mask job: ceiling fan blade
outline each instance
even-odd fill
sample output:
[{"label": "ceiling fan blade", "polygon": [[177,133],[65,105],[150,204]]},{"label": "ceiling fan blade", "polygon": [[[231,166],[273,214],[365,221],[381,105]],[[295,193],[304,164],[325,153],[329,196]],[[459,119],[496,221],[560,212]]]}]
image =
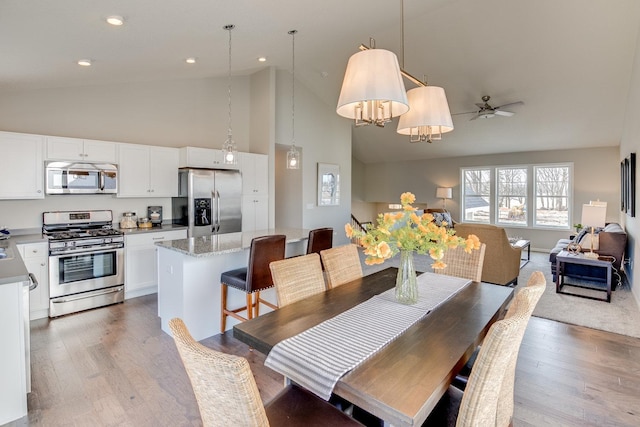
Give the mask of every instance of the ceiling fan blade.
[{"label": "ceiling fan blade", "polygon": [[486,107],[485,103],[475,103],[476,106],[481,109],[486,108]]},{"label": "ceiling fan blade", "polygon": [[480,116],[477,114],[468,120],[472,121],[470,120],[475,120],[479,118]]},{"label": "ceiling fan blade", "polygon": [[454,116],[455,115],[472,114],[476,114],[478,112],[476,111],[470,111],[468,112],[453,113],[450,115]]},{"label": "ceiling fan blade", "polygon": [[505,107],[510,106],[521,105],[525,103],[521,101],[517,101],[517,102],[508,103],[494,108],[497,110],[497,109],[501,109]]},{"label": "ceiling fan blade", "polygon": [[496,109],[495,111],[494,109],[494,114],[497,115],[509,117],[513,116],[515,113],[507,111],[501,110]]}]

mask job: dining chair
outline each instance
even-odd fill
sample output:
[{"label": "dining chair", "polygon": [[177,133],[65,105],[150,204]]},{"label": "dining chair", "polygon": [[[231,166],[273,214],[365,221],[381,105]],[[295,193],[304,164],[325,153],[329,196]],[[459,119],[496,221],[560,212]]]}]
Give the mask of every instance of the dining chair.
[{"label": "dining chair", "polygon": [[325,269],[328,289],[333,288],[362,277],[363,275],[362,268],[357,246],[353,244],[349,244],[324,250],[320,252],[321,258]]},{"label": "dining chair", "polygon": [[332,248],[333,238],[333,228],[329,227],[324,228],[319,228],[310,230],[308,238],[307,250],[306,252],[307,254],[314,253],[319,253],[323,250]]},{"label": "dining chair", "polygon": [[276,292],[279,307],[283,307],[287,305],[310,296],[326,291],[326,287],[323,273],[320,261],[320,256],[316,253],[311,253],[307,255],[283,259],[279,261],[275,261],[270,264],[270,269]]},{"label": "dining chair", "polygon": [[287,386],[272,400],[264,406],[256,383],[248,361],[244,358],[219,352],[200,344],[192,337],[182,319],[173,317],[168,323],[181,359],[193,388],[203,425],[207,427],[228,426],[245,426],[249,427],[260,426],[358,426],[362,425],[341,411],[309,392],[294,385]]},{"label": "dining chair", "polygon": [[477,282],[481,281],[486,246],[483,242],[478,250],[473,250],[469,253],[465,252],[464,247],[451,248],[444,252],[442,260],[447,266],[443,269],[434,269],[434,273],[458,277],[471,280]]},{"label": "dining chair", "polygon": [[[253,238],[250,245],[248,266],[241,268],[223,272],[220,279],[221,283],[221,333],[225,333],[227,316],[243,321],[259,316],[259,307],[260,303],[277,310],[277,306],[261,298],[259,293],[267,288],[274,287],[269,266],[270,262],[285,259],[286,235],[273,235]],[[246,292],[246,305],[238,308],[229,309],[227,305],[228,286]],[[246,310],[246,317],[242,317],[238,313]]]},{"label": "dining chair", "polygon": [[546,286],[544,275],[540,272],[534,272],[525,288],[518,291],[504,319],[493,324],[483,342],[470,375],[465,392],[451,385],[423,426],[438,426],[443,425],[463,427],[478,426],[507,426],[511,424],[513,415],[513,394],[515,379],[515,369],[520,346],[530,317]]}]

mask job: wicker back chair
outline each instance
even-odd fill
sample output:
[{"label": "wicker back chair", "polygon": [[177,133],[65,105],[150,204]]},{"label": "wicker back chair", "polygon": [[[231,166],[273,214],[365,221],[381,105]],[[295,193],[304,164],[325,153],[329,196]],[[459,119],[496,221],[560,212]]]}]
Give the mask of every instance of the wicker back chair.
[{"label": "wicker back chair", "polygon": [[501,427],[510,425],[513,414],[513,389],[515,378],[515,369],[520,345],[531,314],[546,286],[544,275],[540,272],[535,272],[531,277],[527,286],[518,292],[504,319],[495,323],[490,329],[482,344],[464,392],[451,385],[423,426],[438,426],[445,425],[462,427],[479,426],[494,426]]},{"label": "wicker back chair", "polygon": [[278,306],[282,307],[310,296],[326,291],[326,287],[323,273],[320,261],[320,256],[316,253],[311,253],[307,255],[289,258],[271,263],[270,268],[277,295]]},{"label": "wicker back chair", "polygon": [[169,321],[170,328],[196,397],[204,427],[230,426],[265,427],[270,425],[279,426],[361,426],[357,422],[328,403],[293,384],[287,387],[265,406],[263,406],[259,391],[247,360],[241,357],[218,352],[195,341],[187,329],[182,319],[174,318]]},{"label": "wicker back chair", "polygon": [[442,261],[448,266],[443,269],[434,269],[434,273],[447,275],[472,280],[476,282],[481,281],[486,246],[483,242],[478,250],[473,250],[469,253],[465,252],[463,247],[450,248],[445,252]]},{"label": "wicker back chair", "polygon": [[321,251],[322,262],[324,266],[326,274],[328,288],[332,288],[362,277],[363,273],[357,246],[353,244],[348,244]]}]

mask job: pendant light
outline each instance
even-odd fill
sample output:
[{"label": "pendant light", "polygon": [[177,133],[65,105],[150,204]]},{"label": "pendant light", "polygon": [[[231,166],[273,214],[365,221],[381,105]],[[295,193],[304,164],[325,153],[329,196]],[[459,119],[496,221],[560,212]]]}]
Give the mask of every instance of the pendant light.
[{"label": "pendant light", "polygon": [[292,137],[291,147],[287,154],[287,163],[286,165],[287,169],[300,169],[300,154],[295,145],[295,35],[298,30],[292,30],[288,32],[292,37],[292,88],[291,93],[292,99],[291,103],[292,107],[292,133],[291,131]]},{"label": "pendant light", "polygon": [[227,138],[224,143],[222,149],[223,164],[237,164],[237,157],[238,157],[236,145],[232,138],[231,105],[231,84],[232,80],[231,75],[231,32],[235,27],[235,25],[225,25],[222,29],[229,31],[228,52],[228,129]]},{"label": "pendant light", "polygon": [[394,53],[383,49],[375,49],[375,41],[371,39],[371,48],[366,49],[351,56],[348,62],[336,111],[339,115],[347,118],[354,119],[356,127],[371,124],[382,127],[394,117],[402,115],[410,109],[397,57]]},{"label": "pendant light", "polygon": [[[400,117],[397,129],[397,133],[410,136],[410,142],[422,142],[426,141],[430,143],[434,140],[440,140],[443,133],[449,132],[454,129],[452,119],[444,89],[436,86],[428,86],[425,78],[424,83],[402,70],[403,75],[419,86],[408,91],[407,95],[410,108],[408,112]],[[404,4],[401,0],[401,32],[402,54],[402,68],[404,68]]]}]

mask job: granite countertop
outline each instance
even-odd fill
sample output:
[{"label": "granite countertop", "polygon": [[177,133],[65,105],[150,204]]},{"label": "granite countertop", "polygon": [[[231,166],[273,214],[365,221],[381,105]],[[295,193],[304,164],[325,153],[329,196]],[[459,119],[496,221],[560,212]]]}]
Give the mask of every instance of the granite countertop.
[{"label": "granite countertop", "polygon": [[0,241],[0,252],[1,252],[7,255],[0,260],[0,285],[26,281],[29,280],[28,272],[24,263],[15,245],[14,239],[8,239]]},{"label": "granite countertop", "polygon": [[114,228],[122,232],[126,235],[162,232],[178,230],[185,230],[188,228],[187,226],[174,224],[168,222],[163,224],[159,227],[143,228],[139,228],[125,229],[114,226]]},{"label": "granite countertop", "polygon": [[305,229],[285,228],[275,228],[277,229],[260,230],[249,232],[241,232],[188,238],[169,241],[157,242],[157,246],[182,253],[186,255],[197,257],[205,257],[219,255],[241,251],[250,247],[251,241],[254,237],[279,234],[285,234],[287,243],[293,243],[308,239],[309,230]]}]

